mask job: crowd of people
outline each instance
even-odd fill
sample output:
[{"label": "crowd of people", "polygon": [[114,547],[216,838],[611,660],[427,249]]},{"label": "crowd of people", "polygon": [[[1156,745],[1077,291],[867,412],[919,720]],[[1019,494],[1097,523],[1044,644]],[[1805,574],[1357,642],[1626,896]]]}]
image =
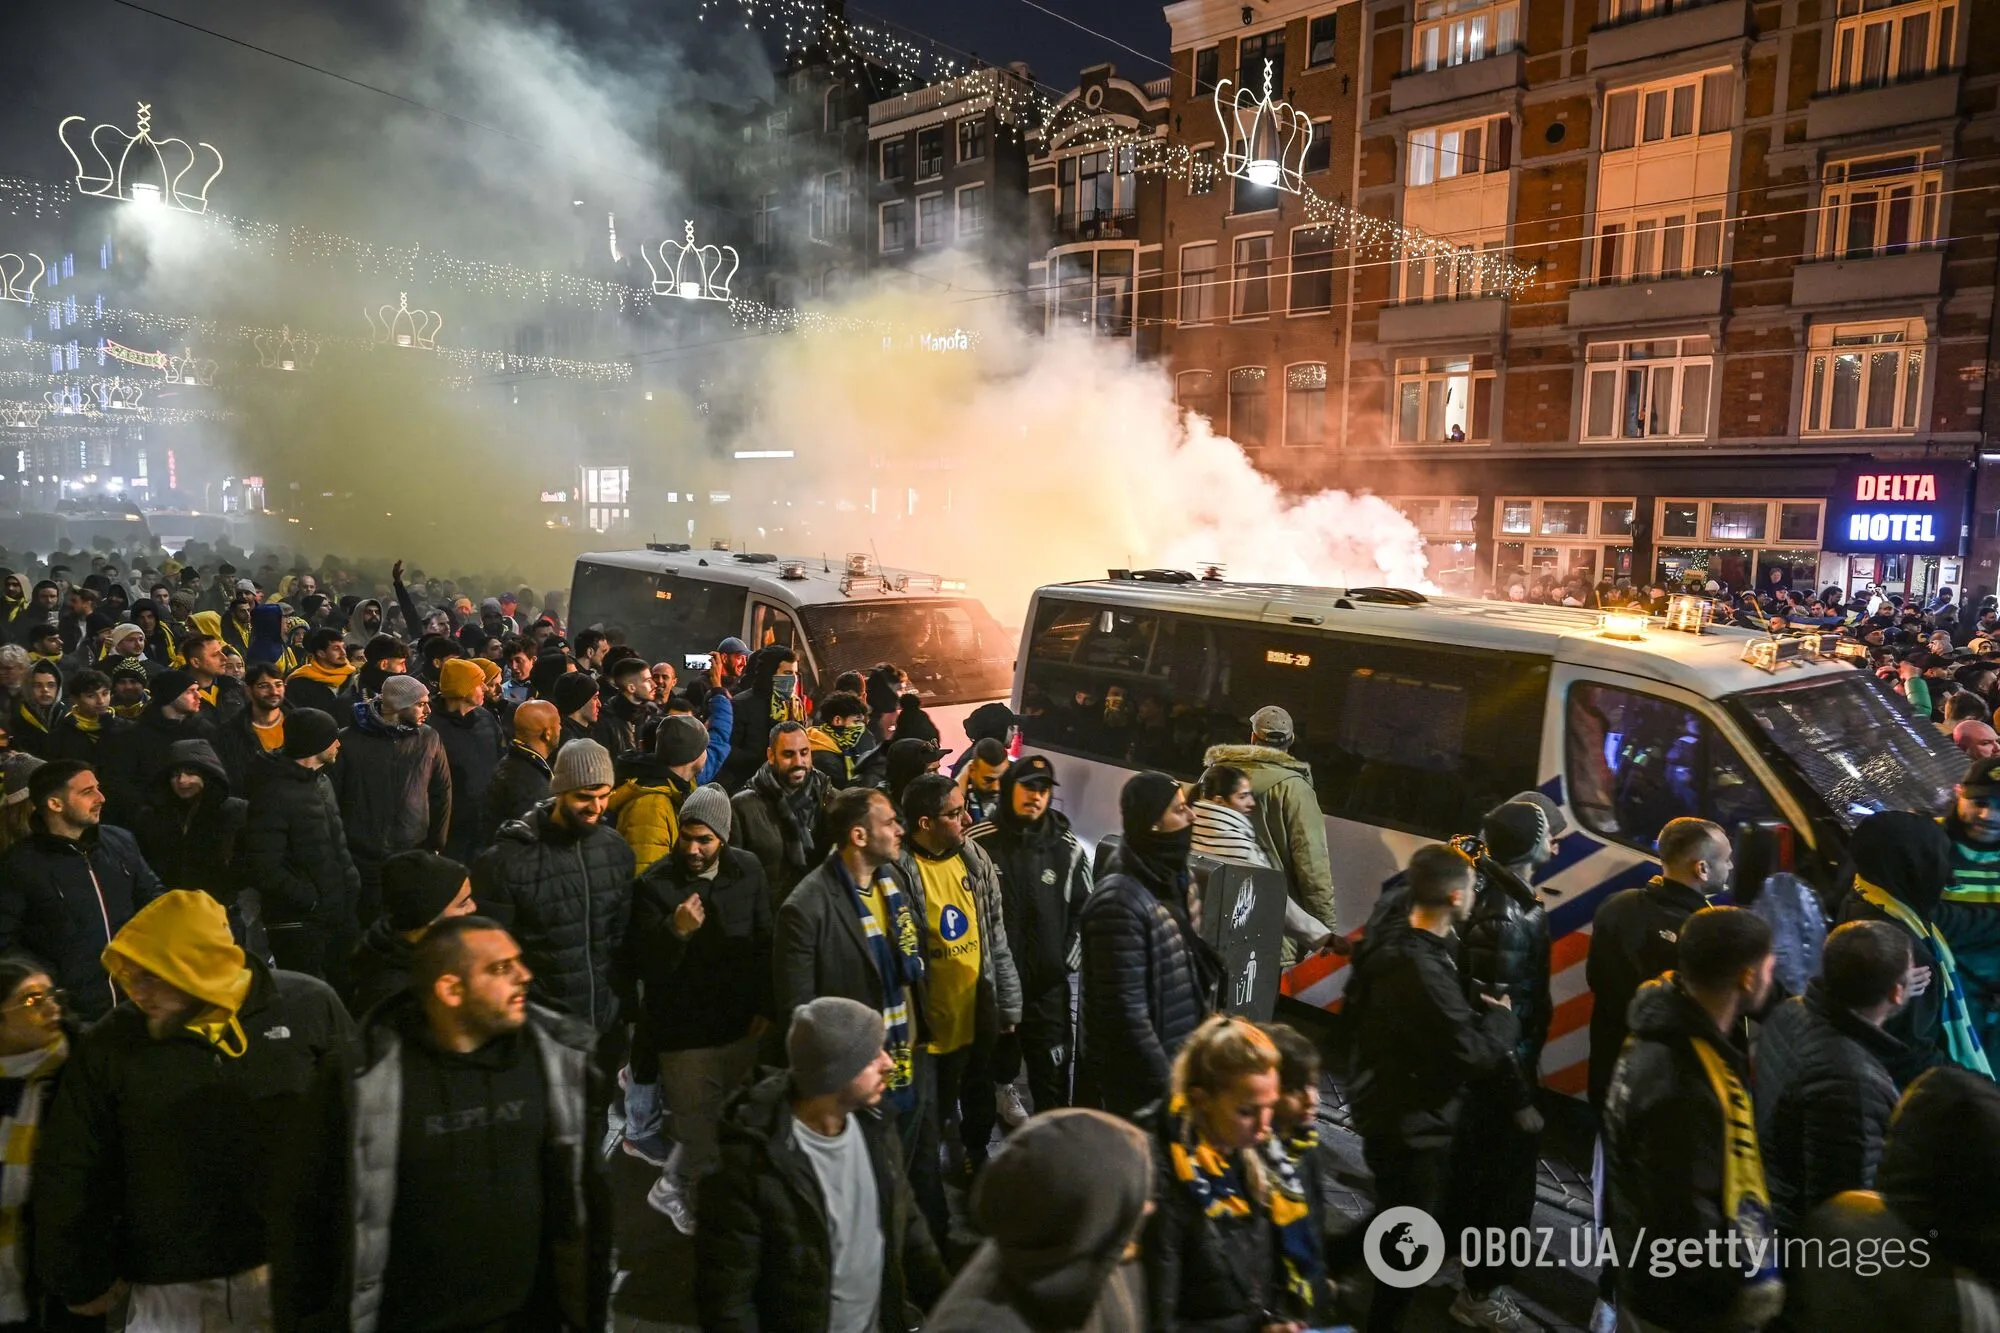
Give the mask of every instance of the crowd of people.
[{"label": "crowd of people", "polygon": [[[1555,1009],[1548,916],[1534,884],[1568,833],[1560,803],[1524,790],[1450,842],[1420,846],[1362,928],[1336,922],[1324,824],[1285,709],[1259,709],[1245,742],[1214,745],[1198,783],[1142,771],[1120,793],[1121,835],[1094,858],[1056,807],[1057,773],[1004,703],[974,710],[955,756],[895,664],[843,676],[809,699],[792,648],[722,639],[703,674],[644,658],[527,590],[480,599],[393,566],[383,591],[343,567],[287,568],[198,551],[58,556],[0,571],[0,773],[0,1329],[513,1331],[605,1328],[615,1266],[605,1162],[621,1151],[655,1173],[645,1201],[694,1246],[698,1324],[706,1330],[1201,1330],[1298,1333],[1361,1317],[1371,1331],[1402,1328],[1413,1291],[1358,1280],[1368,1231],[1329,1212],[1320,1125],[1321,1048],[1300,1031],[1222,1013],[1219,959],[1200,930],[1196,870],[1207,858],[1268,868],[1287,884],[1286,954],[1347,953],[1348,1092],[1379,1208],[1422,1207],[1456,1234],[1529,1225],[1544,1126],[1538,1071]],[[1607,1243],[1732,1241],[1752,1262],[1608,1263],[1595,1327],[1701,1333],[1762,1328],[1991,1328],[2000,1271],[2000,1104],[1988,1056],[2000,1029],[2000,757],[1978,755],[1950,811],[1875,814],[1852,834],[1853,882],[1829,901],[1789,874],[1738,873],[1725,829],[1686,817],[1659,831],[1660,877],[1605,901],[1592,924],[1590,1102],[1600,1125]],[[1758,1247],[1773,1235],[1930,1245],[1936,1262],[1870,1281]],[[1503,1333],[1529,1328],[1505,1245],[1462,1268],[1450,1318]],[[1912,660],[1893,672],[1913,712],[1949,716],[1995,684]],[[1951,626],[1890,604],[1852,622],[1888,651]]]}]

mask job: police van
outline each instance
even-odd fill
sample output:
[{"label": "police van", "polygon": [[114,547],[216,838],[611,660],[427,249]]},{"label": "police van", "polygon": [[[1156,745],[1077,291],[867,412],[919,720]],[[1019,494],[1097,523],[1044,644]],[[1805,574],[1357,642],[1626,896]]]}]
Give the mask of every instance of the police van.
[{"label": "police van", "polygon": [[803,689],[809,698],[823,698],[838,675],[888,662],[904,668],[951,749],[963,746],[962,720],[980,703],[1006,698],[1016,637],[1001,627],[978,600],[964,595],[965,584],[941,576],[879,566],[867,554],[805,558],[658,543],[639,550],[583,554],[574,565],[570,610],[572,628],[603,628],[615,643],[630,644],[651,662],[669,660],[684,673],[707,671],[709,655],[724,637],[739,637],[753,650],[777,642],[798,652]]},{"label": "police van", "polygon": [[[1524,790],[1539,789],[1562,804],[1569,828],[1536,880],[1550,912],[1554,1017],[1542,1071],[1549,1086],[1576,1094],[1585,1087],[1589,1002],[1583,971],[1592,914],[1608,895],[1658,874],[1653,841],[1668,819],[1693,814],[1735,830],[1753,824],[1792,844],[1796,871],[1828,886],[1848,831],[1877,810],[1941,811],[1964,765],[1957,749],[1881,684],[1814,638],[1787,640],[1705,624],[1698,599],[1675,599],[1666,618],[1449,598],[1385,588],[1335,589],[1217,582],[1174,571],[1114,571],[1107,580],[1040,587],[1024,625],[1012,697],[1028,744],[1053,757],[1064,811],[1086,840],[1118,830],[1118,791],[1132,772],[1150,768],[1194,779],[1210,745],[1248,742],[1251,714],[1268,704],[1289,710],[1298,735],[1290,753],[1310,766],[1326,825],[1341,928],[1353,932],[1417,845],[1477,830],[1482,812]],[[1343,988],[1345,961],[1319,956],[1286,973],[1285,994],[1331,1008]]]}]

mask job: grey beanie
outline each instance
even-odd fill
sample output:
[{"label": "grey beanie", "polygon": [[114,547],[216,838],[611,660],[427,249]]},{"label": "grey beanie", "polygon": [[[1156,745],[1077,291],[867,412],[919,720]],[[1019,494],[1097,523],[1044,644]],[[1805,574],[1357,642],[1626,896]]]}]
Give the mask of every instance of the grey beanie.
[{"label": "grey beanie", "polygon": [[697,788],[686,797],[678,812],[679,825],[699,824],[709,828],[722,842],[727,842],[731,834],[732,806],[729,798],[720,786],[712,783]]},{"label": "grey beanie", "polygon": [[827,996],[814,999],[794,1012],[786,1041],[793,1088],[801,1098],[823,1096],[845,1087],[882,1053],[886,1030],[882,1013],[864,1004],[839,996]]},{"label": "grey beanie", "polygon": [[706,753],[709,741],[708,730],[701,721],[691,716],[673,715],[662,720],[655,738],[655,755],[659,761],[671,767],[677,767],[692,762]]},{"label": "grey beanie", "polygon": [[401,714],[429,696],[428,687],[418,678],[405,674],[397,674],[386,677],[380,691],[381,712]]},{"label": "grey beanie", "polygon": [[550,790],[553,795],[560,795],[583,788],[600,786],[609,787],[615,784],[613,761],[604,746],[587,738],[578,738],[565,743],[558,752],[552,770]]}]

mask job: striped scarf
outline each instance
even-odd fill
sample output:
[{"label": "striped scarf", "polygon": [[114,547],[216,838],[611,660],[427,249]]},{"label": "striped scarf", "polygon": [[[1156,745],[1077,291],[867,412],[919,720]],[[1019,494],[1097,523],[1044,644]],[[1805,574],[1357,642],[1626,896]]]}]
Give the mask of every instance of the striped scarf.
[{"label": "striped scarf", "polygon": [[1885,889],[1856,876],[1853,890],[1865,901],[1898,922],[1918,938],[1928,941],[1937,957],[1939,976],[1933,981],[1942,987],[1941,1023],[1945,1029],[1947,1054],[1954,1063],[1992,1079],[1994,1072],[1970,1018],[1966,997],[1952,950],[1942,932]]},{"label": "striped scarf", "polygon": [[59,1038],[55,1044],[37,1051],[0,1058],[0,1321],[15,1323],[27,1321],[30,1312],[26,1303],[22,1221],[31,1183],[31,1174],[40,1122],[49,1083],[69,1053],[66,1039]]},{"label": "striped scarf", "polygon": [[[1266,1192],[1259,1202],[1276,1231],[1288,1294],[1301,1303],[1301,1311],[1312,1311],[1322,1265],[1310,1223],[1310,1211],[1298,1159],[1317,1143],[1316,1131],[1310,1127],[1286,1144],[1268,1143],[1262,1156],[1271,1169],[1260,1176]],[[1217,1150],[1195,1127],[1184,1095],[1176,1093],[1167,1107],[1173,1123],[1169,1155],[1175,1178],[1190,1191],[1207,1219],[1255,1219],[1256,1212],[1236,1156]]]},{"label": "striped scarf", "polygon": [[1317,1151],[1319,1141],[1316,1125],[1308,1121],[1286,1137],[1273,1133],[1264,1146],[1264,1156],[1272,1177],[1271,1214],[1279,1229],[1280,1253],[1284,1264],[1287,1287],[1306,1312],[1314,1310],[1323,1275],[1323,1248],[1316,1242],[1309,1220],[1310,1212],[1308,1189],[1301,1164],[1308,1155]]},{"label": "striped scarf", "polygon": [[1724,1125],[1722,1203],[1725,1221],[1744,1239],[1747,1252],[1744,1276],[1749,1287],[1782,1290],[1778,1286],[1777,1245],[1750,1097],[1734,1070],[1711,1042],[1696,1037],[1690,1042],[1707,1076],[1722,1113]]},{"label": "striped scarf", "polygon": [[1952,882],[1944,891],[1942,901],[1964,905],[2000,906],[2000,846],[1984,848],[1964,840],[1956,820],[1948,817],[1939,821],[1951,837]]},{"label": "striped scarf", "polygon": [[883,987],[884,1047],[896,1064],[888,1079],[888,1098],[905,1114],[915,1109],[916,1095],[914,1076],[914,1033],[908,989],[923,980],[924,966],[921,942],[914,914],[886,864],[876,869],[874,883],[883,900],[891,931],[886,935],[872,908],[844,866],[836,859],[870,948]]}]

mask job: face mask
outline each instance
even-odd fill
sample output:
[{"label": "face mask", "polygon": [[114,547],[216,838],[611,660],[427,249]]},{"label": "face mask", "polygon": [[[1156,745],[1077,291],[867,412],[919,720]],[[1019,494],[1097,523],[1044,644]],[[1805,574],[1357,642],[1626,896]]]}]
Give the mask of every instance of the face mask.
[{"label": "face mask", "polygon": [[850,751],[858,744],[866,728],[865,721],[826,727],[827,732],[842,751]]},{"label": "face mask", "polygon": [[798,678],[794,675],[779,675],[772,678],[772,693],[778,698],[788,700],[794,697],[797,691]]}]

